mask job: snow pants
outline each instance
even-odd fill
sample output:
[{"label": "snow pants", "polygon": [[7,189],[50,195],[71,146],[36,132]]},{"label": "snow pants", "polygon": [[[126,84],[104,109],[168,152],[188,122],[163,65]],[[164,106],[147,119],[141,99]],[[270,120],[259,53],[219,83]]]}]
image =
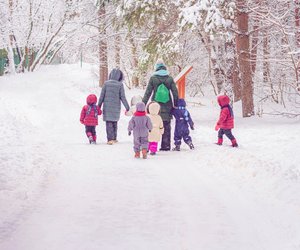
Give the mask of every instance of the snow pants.
[{"label": "snow pants", "polygon": [[160,150],[167,151],[169,151],[171,148],[171,121],[163,121],[164,129],[164,134],[162,136],[161,146]]},{"label": "snow pants", "polygon": [[96,141],[96,126],[85,126],[85,130],[87,137],[88,137],[92,136],[94,141]]},{"label": "snow pants", "polygon": [[185,121],[178,123],[176,123],[174,137],[174,144],[177,145],[181,145],[181,141],[183,138],[183,141],[187,144],[188,144],[193,141],[192,140],[191,136],[189,134],[189,129],[187,124]]},{"label": "snow pants", "polygon": [[140,149],[147,149],[148,151],[148,137],[134,137],[134,152],[138,152],[142,150]]},{"label": "snow pants", "polygon": [[106,121],[106,129],[107,137],[107,141],[116,140],[117,138],[117,131],[118,127],[117,125],[117,121]]},{"label": "snow pants", "polygon": [[232,129],[221,129],[223,128],[219,129],[218,134],[218,138],[223,139],[223,135],[225,134],[230,140],[234,140],[235,138],[232,133],[231,130]]}]

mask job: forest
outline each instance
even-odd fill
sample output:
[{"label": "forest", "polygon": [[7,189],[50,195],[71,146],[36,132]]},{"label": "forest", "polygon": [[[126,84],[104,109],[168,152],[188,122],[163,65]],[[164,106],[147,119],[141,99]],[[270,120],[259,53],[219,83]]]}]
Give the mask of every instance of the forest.
[{"label": "forest", "polygon": [[[144,88],[157,58],[162,58],[167,64],[171,73],[174,77],[187,65],[194,67],[187,80],[187,87],[189,95],[200,98],[209,92],[215,94],[225,93],[231,97],[233,104],[241,100],[243,117],[268,115],[285,116],[293,118],[300,116],[300,0],[150,0],[34,0],[0,0],[0,74],[20,74],[39,70],[41,64],[64,63],[86,63],[95,65],[94,73],[98,76],[100,88],[108,76],[109,69],[120,67],[126,73],[126,84],[128,88]],[[265,105],[270,105],[272,109],[264,110]]]}]

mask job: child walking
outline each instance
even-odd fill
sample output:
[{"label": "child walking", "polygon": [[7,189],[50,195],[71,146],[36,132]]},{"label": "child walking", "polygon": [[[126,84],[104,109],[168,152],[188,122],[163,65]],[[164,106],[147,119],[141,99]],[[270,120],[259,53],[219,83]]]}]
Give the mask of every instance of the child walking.
[{"label": "child walking", "polygon": [[146,115],[145,108],[145,104],[142,102],[140,102],[136,104],[136,111],[130,121],[128,127],[128,133],[129,137],[131,135],[131,131],[133,131],[134,142],[134,146],[135,158],[140,158],[140,153],[142,149],[142,155],[145,160],[147,157],[148,143],[148,139],[149,131],[152,130],[152,124],[150,118]]},{"label": "child walking", "polygon": [[150,119],[152,123],[153,128],[149,134],[148,141],[149,139],[149,147],[150,155],[155,155],[157,151],[158,145],[158,143],[161,139],[162,135],[164,132],[163,120],[159,114],[160,110],[160,105],[156,102],[150,102],[147,109],[149,116]]},{"label": "child walking", "polygon": [[222,145],[223,141],[223,137],[224,133],[231,141],[232,145],[232,147],[238,147],[237,141],[236,140],[231,131],[234,127],[234,116],[233,111],[230,105],[229,106],[230,101],[229,97],[226,95],[222,95],[217,98],[219,104],[221,108],[219,119],[215,127],[215,130],[218,131],[218,140],[217,145]]},{"label": "child walking", "polygon": [[189,126],[193,131],[194,129],[194,123],[191,117],[189,112],[186,108],[186,103],[184,99],[178,99],[178,107],[172,110],[172,114],[175,118],[176,119],[174,136],[175,146],[172,151],[180,151],[181,139],[191,148],[189,149],[194,149],[194,145],[193,145],[191,136],[189,134]]},{"label": "child walking", "polygon": [[92,94],[91,94],[87,97],[86,102],[87,104],[83,106],[80,117],[80,122],[85,125],[85,131],[91,145],[92,144],[96,144],[96,138],[97,140],[96,133],[96,129],[95,129],[98,124],[98,116],[102,114],[102,112],[98,106],[96,105],[97,101],[97,99],[96,95]]}]

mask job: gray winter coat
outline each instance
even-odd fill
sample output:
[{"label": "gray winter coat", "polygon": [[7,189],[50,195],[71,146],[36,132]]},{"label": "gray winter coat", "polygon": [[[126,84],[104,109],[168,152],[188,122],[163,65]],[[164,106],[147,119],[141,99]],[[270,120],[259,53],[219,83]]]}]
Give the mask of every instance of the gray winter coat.
[{"label": "gray winter coat", "polygon": [[99,108],[103,105],[102,109],[103,113],[103,120],[106,121],[117,121],[120,119],[121,103],[122,102],[124,106],[127,111],[130,109],[129,105],[125,96],[125,92],[124,87],[122,83],[123,77],[123,72],[118,69],[113,69],[110,74],[109,76],[109,80],[105,82],[101,92],[98,104]]},{"label": "gray winter coat", "polygon": [[[133,135],[135,139],[136,138],[144,137],[148,138],[149,130],[152,130],[152,124],[150,118],[145,114],[140,116],[135,114],[134,115],[131,119],[128,126],[128,131],[133,131]],[[145,104],[142,102],[141,102],[136,105],[137,111],[138,112],[145,112]]]}]

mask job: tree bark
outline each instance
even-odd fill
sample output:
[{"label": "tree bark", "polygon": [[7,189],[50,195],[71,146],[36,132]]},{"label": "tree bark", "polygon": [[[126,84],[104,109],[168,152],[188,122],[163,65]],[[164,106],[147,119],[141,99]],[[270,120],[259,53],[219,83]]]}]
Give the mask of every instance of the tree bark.
[{"label": "tree bark", "polygon": [[104,83],[108,78],[108,69],[107,50],[107,42],[106,38],[105,21],[105,16],[106,12],[105,7],[105,3],[103,2],[104,3],[99,6],[98,14],[99,26],[99,75],[99,85],[101,88],[104,84]]},{"label": "tree bark", "polygon": [[239,65],[240,72],[242,85],[242,109],[243,117],[249,117],[254,115],[253,87],[252,76],[252,72],[250,60],[250,44],[249,29],[248,31],[249,25],[249,15],[246,8],[246,0],[237,0],[237,9],[238,7],[237,18],[238,31],[237,40],[237,49]]},{"label": "tree bark", "polygon": [[129,39],[129,41],[131,46],[132,64],[133,74],[132,79],[132,83],[134,87],[138,87],[139,85],[139,79],[137,75],[138,67],[138,62],[137,49],[137,45],[136,45],[133,37],[131,33]]},{"label": "tree bark", "polygon": [[119,35],[115,36],[115,63],[116,67],[120,68],[121,64],[121,37],[122,36]]}]

